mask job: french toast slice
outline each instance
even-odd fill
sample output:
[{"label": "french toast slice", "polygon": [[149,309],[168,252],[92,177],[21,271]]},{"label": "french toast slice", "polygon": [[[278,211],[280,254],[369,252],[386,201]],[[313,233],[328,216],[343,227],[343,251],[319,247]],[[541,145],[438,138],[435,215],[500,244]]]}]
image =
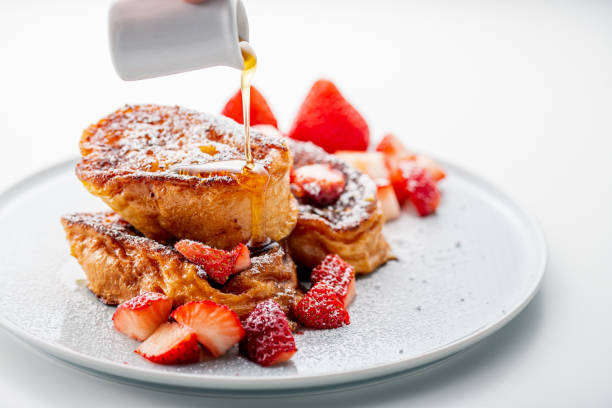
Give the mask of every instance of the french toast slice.
[{"label": "french toast slice", "polygon": [[75,213],[61,218],[73,256],[77,259],[87,276],[89,289],[103,302],[113,305],[124,302],[143,292],[160,292],[173,299],[175,306],[191,301],[208,299],[232,308],[243,319],[259,302],[271,298],[278,302],[285,313],[291,313],[293,307],[301,298],[302,294],[297,277],[295,265],[281,244],[273,243],[268,251],[251,257],[252,267],[233,276],[223,287],[213,287],[207,280],[199,266],[190,262],[171,246],[162,244],[143,236],[117,214],[112,212],[95,213]]},{"label": "french toast slice", "polygon": [[287,143],[292,151],[294,159],[294,168],[317,163],[328,164],[345,175],[345,189],[334,204],[326,206],[316,206],[305,200],[298,199],[299,214],[297,224],[288,239],[288,243],[291,255],[297,264],[309,268],[314,268],[329,253],[337,254],[354,267],[357,274],[368,274],[388,260],[395,258],[382,232],[384,217],[376,196],[376,186],[370,178],[334,156],[327,153],[322,149],[309,142],[301,142],[288,139]]},{"label": "french toast slice", "polygon": [[[193,239],[218,248],[230,248],[241,242],[247,242],[251,234],[251,191],[230,174],[212,175],[187,175],[178,173],[177,169],[186,166],[198,167],[213,162],[231,160],[244,160],[244,128],[233,120],[176,107],[155,105],[134,105],[121,108],[85,130],[80,141],[82,158],[76,167],[76,175],[89,191],[100,198],[145,236],[160,242],[171,242],[178,239]],[[254,129],[251,133],[253,154],[256,164],[264,167],[270,176],[265,195],[265,207],[263,211],[266,235],[278,242],[289,234],[297,221],[297,205],[290,191],[289,177],[292,164],[292,155],[283,138],[275,135],[267,135]]]}]

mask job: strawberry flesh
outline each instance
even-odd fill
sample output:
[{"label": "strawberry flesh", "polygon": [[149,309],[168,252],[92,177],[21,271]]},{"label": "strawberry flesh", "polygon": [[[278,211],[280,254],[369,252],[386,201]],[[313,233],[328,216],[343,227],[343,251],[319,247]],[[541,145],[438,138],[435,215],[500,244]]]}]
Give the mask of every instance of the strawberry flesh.
[{"label": "strawberry flesh", "polygon": [[367,123],[359,113],[343,96],[334,84],[327,80],[318,80],[314,84],[303,102],[298,112],[289,135],[293,140],[310,141],[318,145],[328,152],[333,153],[338,150],[354,150],[363,151],[367,149],[369,142],[369,129]]},{"label": "strawberry flesh", "polygon": [[377,179],[375,180],[377,187],[377,196],[378,200],[381,204],[381,208],[386,222],[393,220],[399,217],[401,213],[400,207],[392,185],[387,179]]},{"label": "strawberry flesh", "polygon": [[265,301],[260,302],[244,321],[244,326],[246,334],[240,345],[241,351],[251,360],[263,366],[268,366],[284,362],[288,360],[294,355],[297,350],[287,317],[283,312],[279,305],[272,298]]},{"label": "strawberry flesh", "polygon": [[199,242],[188,240],[180,240],[175,245],[175,249],[190,261],[202,267],[206,273],[207,277],[220,284],[225,284],[230,276],[251,266],[248,247],[241,243],[230,251],[213,248]]},{"label": "strawberry flesh", "polygon": [[396,170],[392,173],[391,180],[397,199],[401,205],[408,200],[412,202],[420,216],[425,216],[435,212],[440,202],[440,194],[435,182],[423,168],[409,161],[402,161]]},{"label": "strawberry flesh", "polygon": [[434,181],[438,181],[446,177],[445,173],[441,167],[431,159],[425,156],[415,154],[407,150],[399,138],[391,134],[386,134],[376,147],[376,150],[384,155],[387,168],[392,173],[396,172],[400,162],[406,161],[415,162],[418,166],[423,167]]},{"label": "strawberry flesh", "polygon": [[323,282],[332,287],[339,300],[347,307],[352,301],[355,295],[355,272],[353,267],[347,263],[339,256],[335,254],[328,254],[319,265],[312,270],[311,275],[311,283],[313,287],[319,282]]},{"label": "strawberry flesh", "polygon": [[[252,126],[262,124],[277,127],[277,121],[264,97],[262,95],[255,87],[251,86],[250,91],[250,125]],[[220,114],[233,119],[238,123],[243,124],[243,116],[242,95],[239,89],[228,101]]]},{"label": "strawberry flesh", "polygon": [[176,322],[168,323],[168,322],[159,326],[153,334],[135,350],[136,353],[149,360],[154,363],[168,365],[193,363],[199,361],[200,351],[198,345],[196,333],[188,327]]},{"label": "strawberry flesh", "polygon": [[298,197],[320,206],[326,206],[332,204],[337,200],[344,190],[345,186],[345,179],[343,173],[333,168],[328,164],[313,164],[296,168],[291,175],[292,191]]},{"label": "strawberry flesh", "polygon": [[307,327],[317,329],[330,329],[339,327],[350,324],[350,320],[349,315],[344,305],[337,295],[333,287],[324,282],[319,282],[312,287],[300,301],[295,308],[295,314],[299,322]]},{"label": "strawberry flesh", "polygon": [[149,292],[145,292],[118,306],[112,318],[114,326],[118,331],[140,341],[144,341],[148,337],[163,323],[167,321],[172,307],[172,300],[160,293]]},{"label": "strawberry flesh", "polygon": [[177,308],[172,314],[172,318],[181,323],[193,329],[197,335],[197,339],[204,347],[210,351],[213,356],[218,357],[226,353],[231,347],[242,339],[245,333],[240,321],[236,313],[225,305],[221,305],[209,300],[190,302]]}]

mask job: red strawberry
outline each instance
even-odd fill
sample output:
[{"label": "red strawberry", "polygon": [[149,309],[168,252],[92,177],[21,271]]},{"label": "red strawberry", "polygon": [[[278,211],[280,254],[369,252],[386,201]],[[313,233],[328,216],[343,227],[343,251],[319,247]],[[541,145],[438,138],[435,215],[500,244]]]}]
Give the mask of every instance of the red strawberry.
[{"label": "red strawberry", "polygon": [[341,257],[335,254],[328,254],[319,265],[312,270],[311,275],[311,283],[314,287],[318,282],[323,282],[331,286],[341,302],[347,307],[352,301],[355,295],[355,275],[354,268],[343,260]]},{"label": "red strawberry", "polygon": [[159,293],[147,292],[133,298],[126,302],[118,306],[112,318],[114,326],[118,331],[140,341],[144,341],[148,337],[163,323],[167,321],[171,310],[173,301],[164,295]]},{"label": "red strawberry", "polygon": [[417,155],[415,160],[416,164],[424,168],[430,176],[436,182],[446,177],[444,170],[435,162],[430,158],[425,156]]},{"label": "red strawberry", "polygon": [[[250,125],[267,124],[277,127],[277,121],[272,112],[267,102],[261,94],[255,87],[251,86],[250,91]],[[243,124],[243,111],[241,90],[238,90],[228,101],[220,114],[233,119],[237,122]]]},{"label": "red strawberry", "polygon": [[175,249],[190,261],[199,265],[204,269],[209,278],[220,284],[224,284],[230,276],[243,270],[251,266],[248,247],[241,243],[231,251],[227,251],[210,247],[199,242],[188,240],[180,240],[175,245]]},{"label": "red strawberry", "polygon": [[179,323],[174,322],[168,323],[163,324],[144,342],[134,351],[143,357],[155,363],[165,365],[187,363],[193,363],[199,360],[200,353],[198,345],[196,333],[191,329]]},{"label": "red strawberry", "polygon": [[391,178],[392,184],[399,202],[403,204],[408,199],[412,202],[421,216],[425,216],[435,212],[440,200],[440,194],[435,182],[423,168],[409,161],[401,161],[395,172],[392,173]]},{"label": "red strawberry", "polygon": [[343,173],[333,168],[327,164],[312,164],[297,168],[291,173],[292,191],[299,197],[303,197],[316,204],[324,206],[334,203],[342,193],[345,187],[345,181]]},{"label": "red strawberry", "polygon": [[311,288],[295,307],[295,314],[299,322],[308,327],[318,329],[326,329],[337,328],[350,323],[349,315],[341,301],[336,294],[334,288],[324,282],[319,282]]},{"label": "red strawberry", "polygon": [[249,357],[250,359],[263,366],[268,366],[287,361],[294,355],[297,350],[293,336],[286,316],[278,304],[273,299],[269,299],[258,304],[255,308],[244,321],[244,326],[246,334],[240,345],[241,351]]},{"label": "red strawberry", "polygon": [[327,80],[318,80],[314,84],[302,104],[299,110],[289,135],[293,139],[304,141],[310,141],[318,145],[330,153],[340,150],[357,150],[362,151],[367,149],[369,142],[369,127],[361,115],[342,95],[334,84]]},{"label": "red strawberry", "polygon": [[390,221],[399,217],[401,213],[401,210],[396,196],[393,187],[388,180],[384,179],[376,179],[375,181],[377,185],[377,196],[378,200],[381,204],[382,211],[386,222]]},{"label": "red strawberry", "polygon": [[377,151],[382,152],[387,160],[387,164],[390,165],[390,170],[394,170],[396,163],[403,159],[413,160],[416,156],[405,148],[402,142],[395,135],[391,134],[386,134],[379,143],[376,148]]},{"label": "red strawberry", "polygon": [[401,161],[412,161],[422,167],[427,171],[434,181],[439,181],[445,177],[445,173],[440,166],[431,159],[427,157],[415,154],[408,151],[397,137],[391,134],[386,134],[376,147],[376,150],[384,154],[387,167],[391,173],[396,171],[398,166]]},{"label": "red strawberry", "polygon": [[218,357],[226,353],[232,346],[240,341],[244,335],[244,330],[238,317],[235,312],[226,306],[218,304],[212,301],[206,300],[202,301],[190,302],[177,308],[172,314],[172,317],[179,322],[191,328],[196,332],[198,341],[212,353],[214,357]]}]

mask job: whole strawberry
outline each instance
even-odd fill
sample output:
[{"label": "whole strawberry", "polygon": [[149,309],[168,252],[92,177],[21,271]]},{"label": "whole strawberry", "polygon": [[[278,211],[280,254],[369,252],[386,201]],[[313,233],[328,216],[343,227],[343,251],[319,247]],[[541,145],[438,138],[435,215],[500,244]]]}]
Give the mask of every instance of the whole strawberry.
[{"label": "whole strawberry", "polygon": [[263,366],[268,366],[289,360],[297,350],[293,336],[286,316],[278,304],[273,299],[269,299],[258,304],[245,320],[243,324],[246,334],[240,345],[240,349],[250,359]]},{"label": "whole strawberry", "polygon": [[350,320],[349,315],[344,305],[335,292],[334,288],[325,282],[319,282],[313,286],[295,307],[295,314],[299,322],[307,327],[317,329],[327,329],[336,328],[350,324]]},{"label": "whole strawberry", "polygon": [[369,128],[363,117],[359,113],[343,96],[338,89],[331,81],[322,79],[315,82],[301,106],[289,134],[291,138],[303,141],[310,141],[318,145],[330,153],[340,150],[366,150],[369,144]]},{"label": "whole strawberry", "polygon": [[318,282],[324,282],[333,288],[340,301],[342,301],[345,307],[349,306],[355,295],[355,275],[354,268],[343,260],[341,257],[335,254],[328,254],[319,265],[312,270],[311,275],[311,283],[314,287]]}]

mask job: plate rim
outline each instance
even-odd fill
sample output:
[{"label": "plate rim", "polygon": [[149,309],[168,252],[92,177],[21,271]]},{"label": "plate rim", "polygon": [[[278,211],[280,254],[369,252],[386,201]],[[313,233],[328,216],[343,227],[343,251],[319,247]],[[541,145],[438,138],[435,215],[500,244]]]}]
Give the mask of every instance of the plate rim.
[{"label": "plate rim", "polygon": [[[413,370],[446,358],[481,341],[504,326],[517,316],[531,301],[541,286],[548,260],[548,250],[542,229],[537,219],[523,210],[510,195],[484,178],[449,161],[431,156],[452,174],[456,174],[473,182],[506,206],[520,219],[524,229],[537,246],[534,253],[539,254],[536,275],[520,299],[500,317],[455,340],[420,355],[389,363],[383,363],[360,369],[343,372],[309,375],[292,375],[280,377],[232,376],[215,376],[204,374],[199,375],[161,371],[150,368],[129,366],[81,353],[62,345],[41,339],[23,329],[0,313],[0,326],[24,342],[65,362],[87,369],[128,380],[136,380],[151,384],[207,390],[250,391],[268,391],[311,388],[344,384],[359,381],[374,380],[379,377],[397,374]],[[39,170],[14,183],[0,192],[0,211],[4,210],[14,197],[34,186],[68,169],[73,168],[78,159],[70,158]]]}]

